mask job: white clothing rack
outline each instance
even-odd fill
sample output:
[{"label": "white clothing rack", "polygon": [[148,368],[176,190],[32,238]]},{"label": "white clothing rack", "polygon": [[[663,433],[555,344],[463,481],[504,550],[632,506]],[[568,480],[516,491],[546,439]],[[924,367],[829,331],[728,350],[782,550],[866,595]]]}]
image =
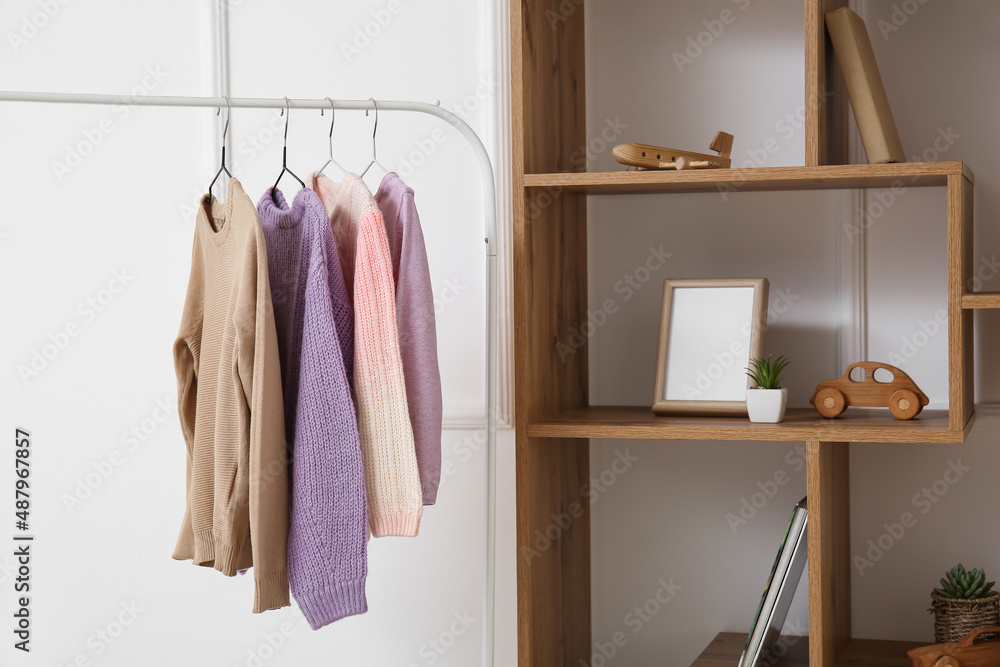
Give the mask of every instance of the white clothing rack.
[{"label": "white clothing rack", "polygon": [[[480,168],[485,207],[484,220],[487,267],[486,295],[487,313],[486,424],[487,428],[486,513],[486,559],[483,610],[483,667],[492,667],[494,663],[494,642],[496,473],[496,378],[498,352],[497,273],[497,209],[493,169],[486,148],[474,130],[457,115],[434,104],[412,101],[356,100],[332,100],[337,110],[364,110],[417,112],[437,117],[449,123],[465,137],[473,151]],[[130,105],[150,106],[256,108],[290,108],[323,110],[330,109],[332,103],[327,99],[150,96],[139,99],[129,97],[103,94],[70,94],[38,92],[0,91],[0,101],[79,104],[115,105],[126,101]]]}]

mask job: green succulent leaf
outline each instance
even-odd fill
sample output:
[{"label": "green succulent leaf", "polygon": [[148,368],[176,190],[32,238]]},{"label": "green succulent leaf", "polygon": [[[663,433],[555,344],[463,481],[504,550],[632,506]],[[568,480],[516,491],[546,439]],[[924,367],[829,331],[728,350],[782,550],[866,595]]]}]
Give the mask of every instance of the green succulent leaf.
[{"label": "green succulent leaf", "polygon": [[746,369],[746,373],[757,387],[764,389],[776,389],[780,388],[784,370],[790,363],[784,356],[780,356],[776,359],[772,359],[772,355],[768,355],[766,359],[755,358],[750,360],[750,366]]},{"label": "green succulent leaf", "polygon": [[947,598],[956,599],[976,599],[986,597],[990,595],[995,582],[986,582],[985,570],[976,568],[968,570],[960,562],[946,573],[945,577],[940,580],[941,587],[934,589],[938,594]]}]

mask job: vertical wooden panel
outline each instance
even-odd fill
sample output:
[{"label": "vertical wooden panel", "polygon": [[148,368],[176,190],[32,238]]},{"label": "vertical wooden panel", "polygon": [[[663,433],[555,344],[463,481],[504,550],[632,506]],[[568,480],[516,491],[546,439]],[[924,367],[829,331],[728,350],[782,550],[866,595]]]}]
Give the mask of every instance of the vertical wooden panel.
[{"label": "vertical wooden panel", "polygon": [[587,348],[572,336],[586,318],[586,196],[553,190],[524,190],[524,173],[572,171],[571,156],[585,141],[583,4],[556,0],[515,0],[511,6],[514,217],[514,308],[517,511],[517,549],[519,663],[521,667],[575,667],[590,660],[590,547],[589,504],[580,493],[589,476],[589,441],[528,439],[526,424],[545,416],[587,404]]},{"label": "vertical wooden panel", "polygon": [[584,7],[580,0],[521,0],[512,4],[520,7],[513,30],[523,36],[519,48],[515,86],[520,84],[523,92],[520,111],[523,119],[523,165],[525,173],[569,172],[581,170],[581,165],[571,163],[572,154],[585,144],[586,112],[584,91],[585,73]]},{"label": "vertical wooden panel", "polygon": [[948,176],[947,198],[948,232],[948,302],[949,324],[949,429],[954,430],[963,430],[974,410],[974,315],[972,310],[962,310],[962,298],[973,275],[973,183],[962,175]]},{"label": "vertical wooden panel", "polygon": [[590,658],[590,566],[589,504],[581,492],[589,477],[589,441],[527,438],[525,425],[534,420],[587,404],[587,348],[572,337],[586,317],[586,228],[583,222],[585,199],[578,195],[564,195],[555,204],[541,192],[533,192],[526,201],[533,218],[525,223],[516,244],[516,295],[515,317],[518,540],[519,649],[521,666],[574,666]]},{"label": "vertical wooden panel", "polygon": [[807,442],[808,540],[810,667],[834,667],[838,656],[848,643],[851,633],[851,585],[849,491],[849,443]]},{"label": "vertical wooden panel", "polygon": [[[962,365],[963,369],[963,426],[968,423],[975,409],[975,398],[974,311],[963,311],[963,337],[962,341],[963,359]],[[975,268],[974,241],[974,188],[973,181],[962,177],[963,199],[962,225],[963,229],[963,266],[962,273],[965,285],[971,288]]]},{"label": "vertical wooden panel", "polygon": [[829,39],[826,32],[824,18],[825,13],[847,6],[847,0],[805,0],[805,105],[806,109],[805,166],[848,164],[848,144],[847,139],[848,109],[846,88]]}]

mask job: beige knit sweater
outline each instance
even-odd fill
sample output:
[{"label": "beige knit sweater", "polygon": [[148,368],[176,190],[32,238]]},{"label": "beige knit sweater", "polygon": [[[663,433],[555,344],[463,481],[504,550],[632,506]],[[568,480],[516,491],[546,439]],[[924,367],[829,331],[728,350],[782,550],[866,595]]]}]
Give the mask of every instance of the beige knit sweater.
[{"label": "beige knit sweater", "polygon": [[422,494],[398,338],[392,260],[382,215],[369,189],[358,176],[349,173],[339,185],[322,175],[309,179],[330,216],[346,287],[354,309],[354,388],[366,486],[370,531],[375,536],[417,536],[422,513]]},{"label": "beige knit sweater", "polygon": [[225,205],[215,201],[209,211],[204,198],[197,215],[190,279],[179,333],[174,349],[180,420],[187,447],[187,508],[173,557],[212,567],[229,576],[253,566],[255,585],[254,613],[290,605],[285,551],[288,527],[288,477],[278,349],[269,288],[266,245],[255,207],[236,179],[231,179]]}]

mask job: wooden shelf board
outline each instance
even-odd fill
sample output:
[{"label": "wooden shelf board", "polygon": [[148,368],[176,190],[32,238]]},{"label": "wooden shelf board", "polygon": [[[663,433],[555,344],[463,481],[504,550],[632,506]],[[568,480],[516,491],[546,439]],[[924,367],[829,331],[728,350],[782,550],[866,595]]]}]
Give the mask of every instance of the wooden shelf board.
[{"label": "wooden shelf board", "polygon": [[[871,640],[853,639],[846,646],[836,663],[837,667],[912,667],[905,651],[928,644],[922,643],[882,640]],[[747,635],[743,633],[719,633],[691,667],[736,667],[745,644]],[[784,637],[788,650],[787,654],[774,664],[774,667],[809,667],[808,658],[808,637]]]},{"label": "wooden shelf board", "polygon": [[947,162],[862,165],[846,165],[803,167],[789,167],[648,171],[627,171],[568,173],[524,174],[525,188],[553,188],[597,194],[604,193],[656,193],[723,192],[878,188],[891,187],[896,184],[906,187],[946,186],[948,176],[963,175],[971,182],[975,179],[971,171],[963,162]]},{"label": "wooden shelf board", "polygon": [[971,293],[963,295],[962,302],[963,309],[1000,309],[1000,292],[980,292],[978,293]]},{"label": "wooden shelf board", "polygon": [[962,443],[974,420],[970,419],[964,431],[950,431],[948,427],[948,412],[944,410],[924,410],[918,417],[908,421],[897,420],[886,410],[850,409],[837,419],[829,420],[822,418],[811,408],[789,408],[783,422],[778,424],[751,423],[746,417],[683,416],[656,416],[648,406],[593,406],[567,412],[527,425],[527,436],[539,438],[589,438],[766,441],[882,442],[903,443]]}]

